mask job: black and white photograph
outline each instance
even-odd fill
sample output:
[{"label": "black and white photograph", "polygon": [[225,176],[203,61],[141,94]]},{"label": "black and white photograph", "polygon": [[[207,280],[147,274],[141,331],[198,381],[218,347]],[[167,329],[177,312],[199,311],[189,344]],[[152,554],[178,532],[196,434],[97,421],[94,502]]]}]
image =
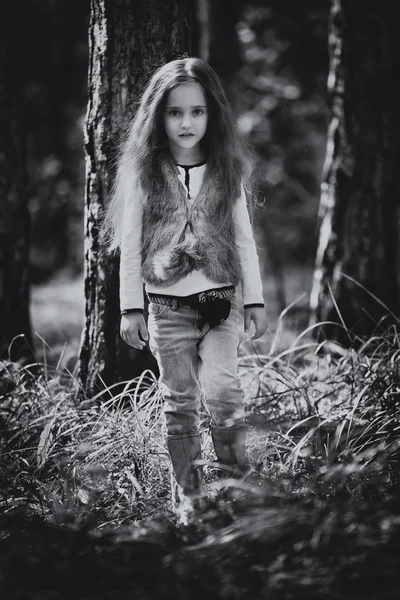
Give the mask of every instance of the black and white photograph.
[{"label": "black and white photograph", "polygon": [[400,43],[396,2],[368,0],[0,0],[0,597],[4,600],[398,600],[400,596],[400,89]]}]

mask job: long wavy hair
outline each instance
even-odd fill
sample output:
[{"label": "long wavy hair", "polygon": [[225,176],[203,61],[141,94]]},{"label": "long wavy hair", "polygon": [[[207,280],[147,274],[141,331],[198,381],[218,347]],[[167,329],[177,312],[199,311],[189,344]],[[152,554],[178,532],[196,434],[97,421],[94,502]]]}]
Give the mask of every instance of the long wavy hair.
[{"label": "long wavy hair", "polygon": [[[163,113],[167,97],[170,91],[177,87],[190,82],[199,82],[205,90],[208,113],[208,121],[206,133],[201,143],[207,159],[207,168],[218,175],[223,190],[239,191],[242,184],[248,192],[250,184],[251,168],[252,162],[250,149],[238,129],[220,80],[214,70],[204,61],[195,57],[175,59],[165,64],[155,71],[145,89],[136,112],[122,141],[110,202],[106,211],[102,226],[102,238],[110,252],[117,251],[121,243],[123,218],[123,207],[126,194],[133,193],[139,188],[146,198],[150,194],[152,183],[160,177],[155,158],[158,151],[168,151],[168,142],[163,123]],[[237,198],[227,192],[233,205]]]}]

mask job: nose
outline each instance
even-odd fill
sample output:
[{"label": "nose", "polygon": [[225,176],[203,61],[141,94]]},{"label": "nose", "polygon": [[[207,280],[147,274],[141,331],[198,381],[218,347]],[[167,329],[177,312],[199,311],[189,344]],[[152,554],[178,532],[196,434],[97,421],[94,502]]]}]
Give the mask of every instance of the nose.
[{"label": "nose", "polygon": [[190,113],[183,113],[182,119],[181,122],[181,127],[185,129],[187,129],[191,127],[191,118]]}]

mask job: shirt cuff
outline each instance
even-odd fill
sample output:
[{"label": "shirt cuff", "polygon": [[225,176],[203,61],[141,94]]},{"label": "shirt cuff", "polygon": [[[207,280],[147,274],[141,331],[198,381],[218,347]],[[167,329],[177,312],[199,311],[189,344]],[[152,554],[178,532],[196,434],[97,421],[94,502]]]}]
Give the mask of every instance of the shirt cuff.
[{"label": "shirt cuff", "polygon": [[244,309],[249,308],[256,307],[265,308],[265,304],[263,303],[253,303],[251,304],[246,304],[244,305]]},{"label": "shirt cuff", "polygon": [[125,309],[121,310],[121,315],[123,315],[133,313],[139,313],[143,314],[143,312],[144,312],[142,308],[128,308],[130,309]]}]

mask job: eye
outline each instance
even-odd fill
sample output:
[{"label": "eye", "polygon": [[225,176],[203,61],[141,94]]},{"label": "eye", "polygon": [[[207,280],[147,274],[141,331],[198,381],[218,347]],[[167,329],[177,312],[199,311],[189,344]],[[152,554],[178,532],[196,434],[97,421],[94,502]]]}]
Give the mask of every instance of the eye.
[{"label": "eye", "polygon": [[194,109],[193,113],[195,116],[199,116],[203,114],[204,114],[204,110],[199,108],[198,109]]},{"label": "eye", "polygon": [[170,116],[171,116],[175,117],[180,115],[180,111],[176,109],[170,109],[172,110],[167,110],[167,114]]}]

